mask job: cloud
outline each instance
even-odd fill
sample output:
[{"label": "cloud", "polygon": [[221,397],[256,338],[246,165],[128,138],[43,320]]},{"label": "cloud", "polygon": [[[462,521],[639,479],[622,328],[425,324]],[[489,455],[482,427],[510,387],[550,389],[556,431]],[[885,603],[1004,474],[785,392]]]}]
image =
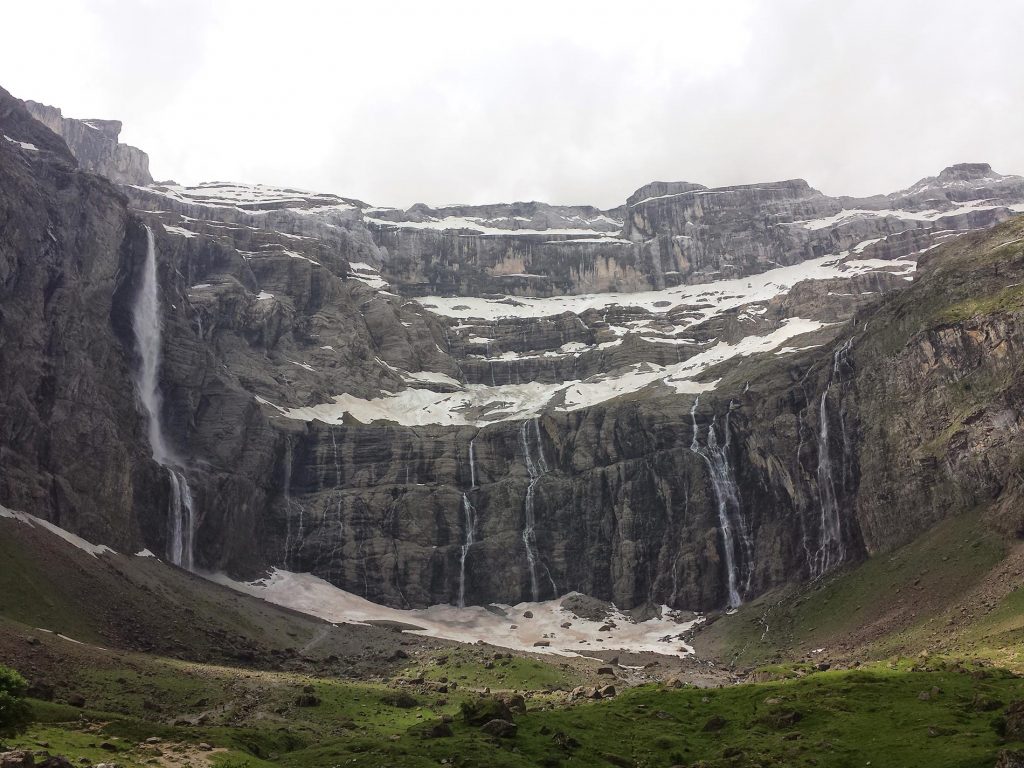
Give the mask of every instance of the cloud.
[{"label": "cloud", "polygon": [[6,7],[5,24],[18,31],[0,49],[0,83],[19,96],[55,104],[72,116],[123,119],[125,139],[149,151],[155,176],[187,182],[214,179],[267,182],[345,194],[388,205],[534,199],[613,206],[646,181],[685,179],[715,186],[802,176],[829,193],[863,194],[900,188],[953,162],[985,160],[1004,172],[1023,171],[1024,73],[1014,60],[1017,32],[1024,27],[1024,3],[992,3],[777,0],[704,3],[522,2],[506,5],[450,0],[428,3],[394,0],[386,4],[315,2],[115,2],[111,0],[68,0]]}]

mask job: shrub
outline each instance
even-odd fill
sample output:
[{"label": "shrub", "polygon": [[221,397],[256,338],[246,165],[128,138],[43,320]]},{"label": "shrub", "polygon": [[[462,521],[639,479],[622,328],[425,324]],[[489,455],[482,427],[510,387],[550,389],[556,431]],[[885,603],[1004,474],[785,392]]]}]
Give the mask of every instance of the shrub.
[{"label": "shrub", "polygon": [[31,720],[29,704],[24,699],[28,686],[24,678],[14,670],[0,665],[0,736],[12,736],[22,731]]}]

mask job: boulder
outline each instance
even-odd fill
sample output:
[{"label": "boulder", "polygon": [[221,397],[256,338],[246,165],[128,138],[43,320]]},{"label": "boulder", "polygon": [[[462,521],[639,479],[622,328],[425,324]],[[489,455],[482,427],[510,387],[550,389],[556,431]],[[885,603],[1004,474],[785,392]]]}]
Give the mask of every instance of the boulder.
[{"label": "boulder", "polygon": [[516,735],[518,727],[515,723],[504,719],[493,719],[484,724],[481,728],[481,731],[491,736],[499,738],[511,738]]},{"label": "boulder", "polygon": [[513,720],[513,714],[508,704],[500,698],[495,696],[484,696],[477,699],[462,702],[460,706],[462,717],[468,725],[480,726],[493,720]]}]

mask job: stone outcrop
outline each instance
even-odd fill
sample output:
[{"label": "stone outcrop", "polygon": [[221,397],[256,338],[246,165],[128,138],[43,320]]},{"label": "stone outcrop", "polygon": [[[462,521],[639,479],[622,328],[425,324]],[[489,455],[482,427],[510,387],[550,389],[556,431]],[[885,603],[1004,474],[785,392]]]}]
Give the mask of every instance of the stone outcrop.
[{"label": "stone outcrop", "polygon": [[82,168],[104,176],[119,184],[145,185],[153,182],[149,169],[149,159],[145,152],[135,147],[120,143],[119,138],[122,126],[121,121],[92,119],[84,120],[63,117],[61,109],[27,100],[25,106],[31,115],[64,139]]}]

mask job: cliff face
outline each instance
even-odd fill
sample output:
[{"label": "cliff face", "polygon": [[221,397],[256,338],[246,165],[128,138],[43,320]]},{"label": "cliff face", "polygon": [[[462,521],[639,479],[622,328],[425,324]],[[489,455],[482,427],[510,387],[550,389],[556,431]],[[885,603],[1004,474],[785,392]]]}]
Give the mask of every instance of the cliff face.
[{"label": "cliff face", "polygon": [[524,600],[578,590],[628,607],[650,602],[704,610],[744,600],[776,584],[811,577],[916,535],[946,514],[980,505],[1002,531],[1020,531],[1020,295],[1024,233],[1018,220],[955,239],[956,230],[1008,219],[1024,197],[1021,181],[979,165],[956,166],[899,194],[859,201],[827,198],[800,181],[711,191],[687,183],[647,185],[618,210],[527,205],[377,210],[356,199],[271,187],[224,184],[116,186],[80,168],[63,142],[3,93],[0,150],[0,360],[3,364],[0,501],[119,548],[168,553],[183,545],[172,515],[181,513],[179,482],[154,459],[135,389],[141,350],[131,327],[147,254],[145,226],[153,230],[163,334],[160,355],[161,423],[191,492],[192,559],[196,567],[252,577],[269,565],[315,573],[350,591],[393,605]]},{"label": "cliff face", "polygon": [[24,104],[30,114],[65,141],[82,168],[100,175],[120,184],[147,185],[153,181],[149,171],[149,159],[145,152],[129,145],[119,143],[118,139],[123,124],[116,120],[81,120],[63,117],[60,109],[28,100]]},{"label": "cliff face", "polygon": [[139,541],[143,519],[134,514],[137,502],[163,493],[148,465],[143,426],[133,406],[132,351],[122,343],[129,313],[124,278],[132,272],[133,250],[143,230],[131,221],[123,195],[106,179],[80,171],[63,141],[28,115],[21,103],[0,90],[0,268],[0,451],[4,471],[0,475],[0,492],[6,504],[18,508],[38,510],[38,514],[72,530],[85,531],[126,548]]}]

